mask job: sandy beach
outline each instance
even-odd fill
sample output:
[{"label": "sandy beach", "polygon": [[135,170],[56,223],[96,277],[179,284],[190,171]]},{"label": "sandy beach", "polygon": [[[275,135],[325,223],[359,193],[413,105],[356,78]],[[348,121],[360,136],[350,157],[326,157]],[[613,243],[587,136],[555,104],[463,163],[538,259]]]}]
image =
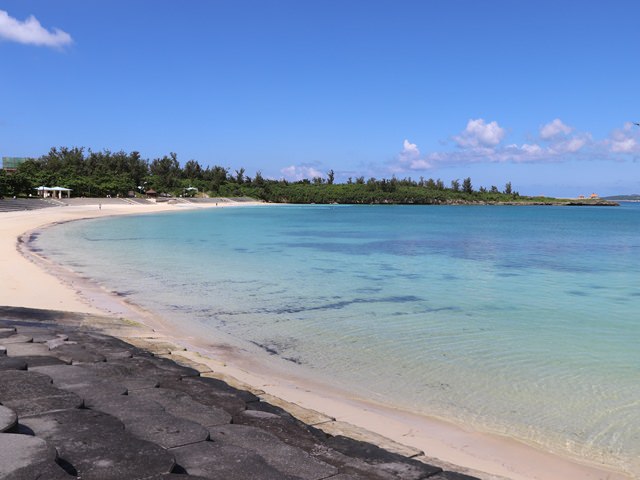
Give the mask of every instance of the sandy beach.
[{"label": "sandy beach", "polygon": [[442,464],[457,465],[482,478],[493,480],[504,478],[516,480],[627,479],[632,477],[541,451],[508,438],[470,431],[463,426],[394,409],[355,397],[348,392],[314,381],[302,367],[287,365],[285,369],[278,360],[236,343],[221,335],[215,344],[201,340],[198,332],[179,329],[170,323],[170,319],[163,319],[126,302],[121,298],[64,268],[24,248],[23,239],[38,229],[55,223],[107,216],[167,212],[178,212],[187,208],[216,208],[214,204],[192,206],[163,204],[143,205],[103,204],[99,210],[97,205],[72,206],[21,212],[0,213],[0,305],[80,312],[124,318],[138,323],[139,337],[151,343],[166,342],[188,348],[183,355],[197,359],[214,370],[285,401],[320,413],[338,422],[327,422],[326,428],[342,429],[374,443],[384,443],[384,437],[407,447],[407,452],[424,452],[429,459],[438,458]]}]

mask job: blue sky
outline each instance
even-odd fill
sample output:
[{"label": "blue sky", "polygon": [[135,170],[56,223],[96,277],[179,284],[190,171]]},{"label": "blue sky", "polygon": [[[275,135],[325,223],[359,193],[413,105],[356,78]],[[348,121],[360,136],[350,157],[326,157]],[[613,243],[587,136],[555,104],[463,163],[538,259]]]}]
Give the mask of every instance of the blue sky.
[{"label": "blue sky", "polygon": [[149,160],[175,151],[182,163],[194,158],[204,165],[219,165],[275,178],[320,177],[333,168],[338,180],[359,176],[456,179],[471,176],[474,186],[504,185],[509,180],[520,193],[558,195],[640,193],[640,128],[630,123],[640,121],[640,1],[435,1],[341,1],[69,0],[0,0],[0,156],[41,156],[53,146],[82,146],[96,150],[137,150]]}]

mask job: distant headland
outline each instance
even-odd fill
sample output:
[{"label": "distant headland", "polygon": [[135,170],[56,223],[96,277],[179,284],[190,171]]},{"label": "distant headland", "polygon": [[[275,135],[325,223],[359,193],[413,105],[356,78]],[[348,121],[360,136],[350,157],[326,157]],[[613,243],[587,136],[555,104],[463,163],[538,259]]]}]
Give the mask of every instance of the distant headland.
[{"label": "distant headland", "polygon": [[640,194],[633,194],[629,195],[618,195],[603,197],[604,200],[615,201],[627,201],[640,202]]}]

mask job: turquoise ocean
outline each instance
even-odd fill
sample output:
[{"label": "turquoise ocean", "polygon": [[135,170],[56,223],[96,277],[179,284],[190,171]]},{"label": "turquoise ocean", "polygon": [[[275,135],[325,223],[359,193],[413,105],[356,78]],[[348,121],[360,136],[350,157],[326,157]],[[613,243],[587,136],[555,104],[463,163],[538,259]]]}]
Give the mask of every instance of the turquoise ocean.
[{"label": "turquoise ocean", "polygon": [[640,204],[627,203],[615,208],[557,207],[433,206],[274,206],[191,210],[174,213],[121,217],[68,223],[44,230],[35,243],[50,258],[92,278],[135,303],[175,322],[220,330],[244,342],[252,342],[317,376],[346,385],[357,394],[389,405],[470,425],[477,430],[507,435],[558,453],[597,461],[630,472],[639,470],[640,446]]}]

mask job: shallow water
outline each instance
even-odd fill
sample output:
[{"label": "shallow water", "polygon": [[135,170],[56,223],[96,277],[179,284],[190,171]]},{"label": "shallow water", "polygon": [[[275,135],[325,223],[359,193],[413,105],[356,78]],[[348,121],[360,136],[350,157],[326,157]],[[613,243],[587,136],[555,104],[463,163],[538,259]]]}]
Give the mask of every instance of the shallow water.
[{"label": "shallow water", "polygon": [[201,210],[70,223],[46,230],[36,242],[46,254],[173,321],[210,325],[331,378],[368,397],[415,411],[468,423],[481,430],[505,434],[558,452],[598,461],[629,471],[640,467],[640,401],[640,204],[626,204],[617,208],[554,207],[288,206]]}]

